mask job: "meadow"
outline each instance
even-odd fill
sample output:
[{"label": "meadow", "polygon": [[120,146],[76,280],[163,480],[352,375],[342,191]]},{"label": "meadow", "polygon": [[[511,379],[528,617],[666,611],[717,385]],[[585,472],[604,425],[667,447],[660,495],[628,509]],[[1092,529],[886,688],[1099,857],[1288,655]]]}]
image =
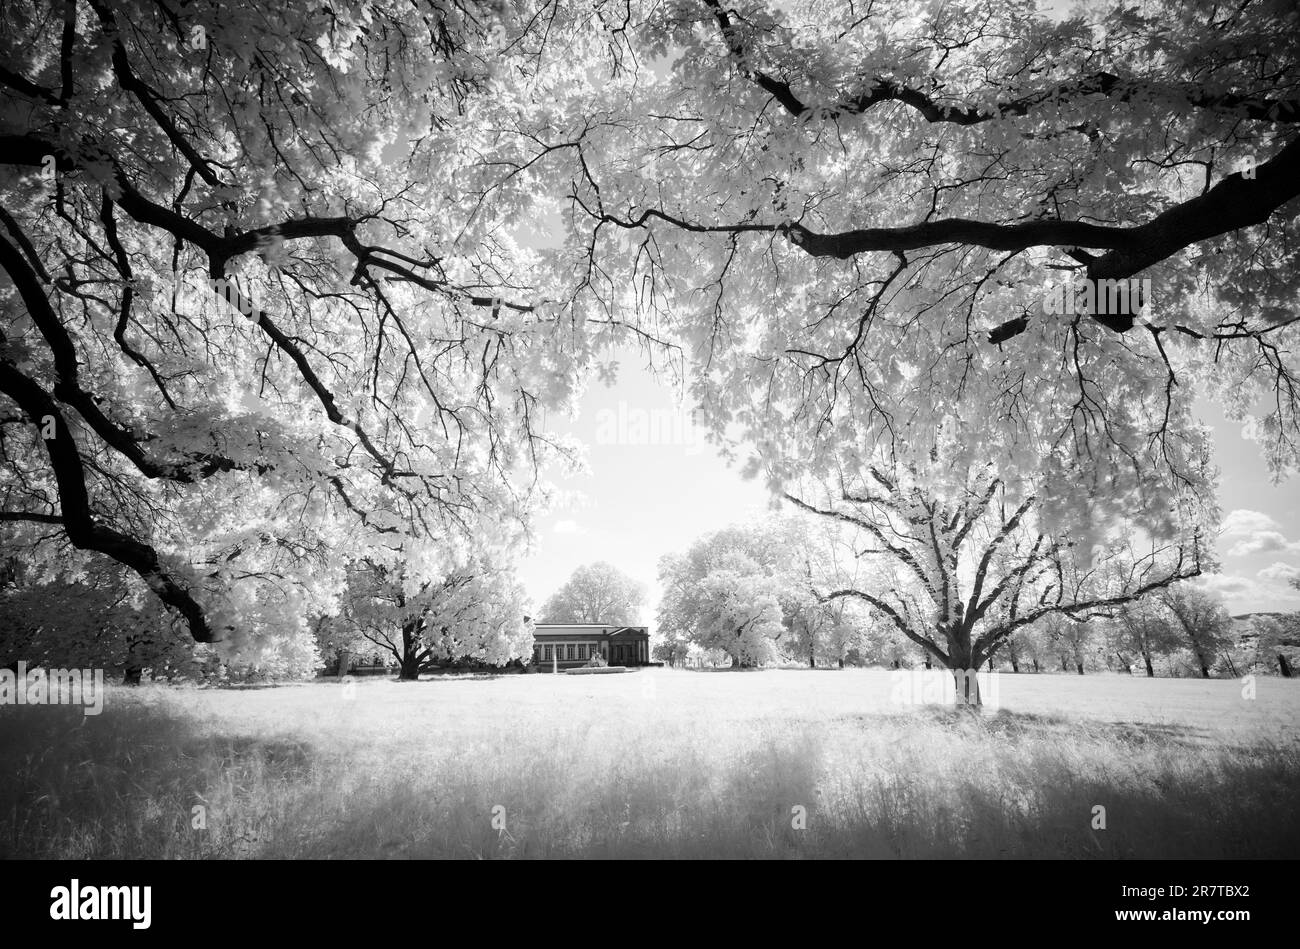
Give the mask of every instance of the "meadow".
[{"label": "meadow", "polygon": [[1002,674],[998,710],[975,715],[931,706],[901,706],[892,701],[890,672],[878,670],[695,671],[648,669],[625,675],[428,678],[414,683],[368,680],[222,689],[111,686],[101,716],[66,707],[0,707],[0,856],[48,858],[517,858],[550,857],[1009,858],[1296,857],[1300,849],[1300,682],[1260,678],[1254,699],[1234,680]]}]

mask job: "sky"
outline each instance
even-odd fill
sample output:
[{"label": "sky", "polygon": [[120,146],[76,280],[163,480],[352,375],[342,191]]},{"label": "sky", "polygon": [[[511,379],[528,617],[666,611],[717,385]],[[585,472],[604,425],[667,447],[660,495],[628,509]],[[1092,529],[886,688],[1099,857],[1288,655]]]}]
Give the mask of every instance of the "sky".
[{"label": "sky", "polygon": [[[574,436],[587,447],[588,472],[565,478],[554,471],[551,476],[563,493],[580,495],[538,521],[535,548],[521,564],[521,577],[537,608],[582,564],[605,560],[646,585],[650,600],[641,622],[653,626],[658,595],[657,564],[662,554],[683,552],[701,534],[765,515],[771,500],[762,480],[745,480],[736,468],[728,465],[676,401],[673,392],[647,369],[642,356],[630,349],[617,354],[618,374],[612,386],[594,380],[581,400],[574,420],[552,414],[546,422],[554,433]],[[1300,594],[1285,581],[1300,574],[1300,482],[1272,483],[1259,451],[1212,403],[1201,402],[1197,409],[1213,430],[1221,476],[1220,501],[1224,516],[1218,548],[1223,570],[1203,583],[1221,594],[1231,614],[1300,609]]]},{"label": "sky", "polygon": [[522,565],[521,576],[537,608],[582,564],[604,560],[645,585],[651,597],[642,622],[652,625],[658,596],[657,565],[661,555],[684,551],[699,535],[764,514],[769,508],[769,494],[761,481],[746,481],[706,443],[703,429],[694,425],[689,412],[678,405],[671,390],[652,375],[637,352],[628,350],[618,354],[619,373],[612,387],[594,381],[582,398],[577,419],[550,416],[548,426],[554,433],[574,436],[587,447],[588,473],[567,478],[551,475],[561,490],[584,496],[537,521],[536,549]]}]

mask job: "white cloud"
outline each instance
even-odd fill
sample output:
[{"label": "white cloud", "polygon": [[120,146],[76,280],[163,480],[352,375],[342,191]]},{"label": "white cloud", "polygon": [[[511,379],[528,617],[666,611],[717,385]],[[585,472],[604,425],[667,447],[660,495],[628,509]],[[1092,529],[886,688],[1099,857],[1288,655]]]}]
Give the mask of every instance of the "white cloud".
[{"label": "white cloud", "polygon": [[1222,597],[1232,612],[1251,612],[1263,609],[1287,609],[1289,604],[1300,600],[1300,592],[1288,583],[1290,575],[1300,575],[1300,567],[1291,567],[1279,562],[1258,572],[1259,579],[1235,575],[1211,574],[1200,576],[1195,582],[1203,588]]},{"label": "white cloud", "polygon": [[1257,553],[1300,553],[1300,542],[1288,542],[1283,534],[1275,530],[1261,530],[1254,532],[1234,545],[1228,552],[1229,556],[1245,556]]},{"label": "white cloud", "polygon": [[569,519],[556,521],[552,531],[557,534],[582,534],[587,532],[576,521]]},{"label": "white cloud", "polygon": [[1280,562],[1276,562],[1268,567],[1261,569],[1257,575],[1264,580],[1282,583],[1288,583],[1292,580],[1300,577],[1300,566],[1291,565]]},{"label": "white cloud", "polygon": [[1211,574],[1200,577],[1197,582],[1202,588],[1225,597],[1240,598],[1257,595],[1260,585],[1247,578],[1220,574]]},{"label": "white cloud", "polygon": [[1224,518],[1221,527],[1221,533],[1227,535],[1244,535],[1267,531],[1276,531],[1280,525],[1271,517],[1261,512],[1247,509],[1235,509]]}]

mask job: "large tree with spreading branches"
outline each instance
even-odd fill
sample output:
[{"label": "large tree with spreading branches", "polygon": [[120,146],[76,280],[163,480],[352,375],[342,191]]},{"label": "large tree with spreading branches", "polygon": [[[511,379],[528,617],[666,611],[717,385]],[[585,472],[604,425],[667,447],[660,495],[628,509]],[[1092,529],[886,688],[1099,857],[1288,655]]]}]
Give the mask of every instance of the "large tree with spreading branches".
[{"label": "large tree with spreading branches", "polygon": [[81,0],[49,3],[7,3],[0,38],[0,393],[0,515],[7,545],[56,541],[112,559],[137,574],[198,640],[252,645],[330,606],[352,548],[401,533],[416,543],[519,528],[534,499],[537,469],[555,446],[540,421],[544,407],[564,403],[606,317],[573,327],[553,301],[560,295],[513,237],[520,201],[486,199],[498,175],[475,144],[513,103],[499,86],[527,82],[529,57],[544,48],[545,27],[529,4],[443,0],[333,5],[294,2],[270,12],[256,2]]},{"label": "large tree with spreading branches", "polygon": [[978,706],[978,685],[973,673],[1005,647],[1017,632],[1038,623],[1060,620],[1080,622],[1105,614],[1200,573],[1207,555],[1191,509],[1188,528],[1168,538],[1138,536],[1130,529],[1084,538],[1046,531],[1041,523],[1036,495],[1014,496],[989,465],[966,473],[964,491],[938,496],[929,486],[935,479],[920,471],[873,466],[855,476],[846,476],[809,498],[787,492],[786,498],[796,507],[838,523],[859,540],[859,557],[881,561],[891,568],[894,582],[880,586],[850,586],[823,591],[824,599],[852,598],[862,601],[959,677],[959,697]]}]

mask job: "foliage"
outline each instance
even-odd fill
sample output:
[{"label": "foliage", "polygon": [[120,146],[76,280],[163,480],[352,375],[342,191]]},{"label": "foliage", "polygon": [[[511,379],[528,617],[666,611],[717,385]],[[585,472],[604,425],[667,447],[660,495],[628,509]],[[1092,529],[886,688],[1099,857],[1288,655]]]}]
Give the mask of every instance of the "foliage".
[{"label": "foliage", "polygon": [[841,526],[854,540],[860,556],[875,559],[892,574],[892,582],[878,588],[859,583],[827,591],[827,598],[857,598],[952,670],[978,669],[1019,630],[1042,620],[1052,623],[1049,638],[1065,644],[1075,665],[1082,667],[1086,630],[1078,623],[1202,572],[1202,519],[1213,514],[1191,498],[1184,509],[1182,530],[1169,539],[1150,538],[1146,549],[1130,529],[1114,528],[1107,536],[1082,539],[1048,532],[1040,515],[1041,500],[1036,495],[1016,496],[989,464],[963,472],[964,489],[943,495],[930,486],[952,480],[953,472],[936,457],[926,469],[874,466],[821,487],[812,502],[790,493],[785,496],[795,506]]},{"label": "foliage", "polygon": [[464,661],[498,667],[531,654],[533,626],[528,622],[526,595],[510,567],[479,556],[445,573],[419,573],[416,563],[398,558],[387,562],[373,560],[357,561],[350,567],[345,607],[337,618],[324,621],[318,629],[322,644],[337,650],[364,651],[377,647],[397,660],[401,678],[410,679],[440,666]]},{"label": "foliage", "polygon": [[[613,300],[629,295],[644,331],[681,341],[701,417],[725,445],[755,444],[759,471],[780,490],[805,475],[824,479],[889,459],[922,468],[937,448],[957,477],[933,487],[941,498],[962,491],[961,474],[992,459],[1012,493],[1039,495],[1039,516],[1053,533],[1102,534],[1118,516],[1163,536],[1183,494],[1212,492],[1206,437],[1192,400],[1208,393],[1257,440],[1274,474],[1294,470],[1300,451],[1300,389],[1295,380],[1297,242],[1293,200],[1300,191],[1300,10],[1280,2],[1250,4],[1225,17],[1210,0],[1077,5],[1063,17],[1029,3],[803,0],[624,4],[601,84],[558,66],[548,76],[555,106],[524,115],[498,145],[498,160],[567,195],[569,266]],[[1063,283],[1130,281],[1143,291],[1128,304],[1103,302],[1060,313]]]},{"label": "foliage", "polygon": [[[453,575],[474,542],[492,550],[517,541],[548,494],[538,472],[574,447],[544,432],[544,411],[572,406],[603,347],[633,338],[688,382],[701,419],[728,453],[755,445],[748,469],[785,494],[884,465],[938,503],[966,505],[971,477],[993,458],[1011,510],[1031,496],[1036,531],[1074,545],[1055,597],[1090,597],[1092,550],[1113,547],[1115,526],[1188,550],[1189,498],[1210,499],[1215,477],[1193,399],[1209,394],[1256,440],[1279,478],[1300,460],[1300,389],[1295,378],[1297,248],[1294,200],[1300,192],[1300,10],[1275,0],[1223,10],[1209,0],[1083,4],[1062,17],[1029,2],[854,0],[599,0],[586,4],[378,0],[340,10],[292,1],[271,18],[252,1],[82,0],[57,10],[17,0],[0,25],[0,224],[0,521],[6,547],[89,551],[127,568],[202,641],[248,663],[301,643],[303,617],[336,616],[352,562],[400,548],[418,560],[417,581]],[[740,549],[695,578],[710,613],[692,636],[729,639],[747,663],[778,654],[818,625],[791,622],[794,574]],[[1139,295],[1062,312],[1063,282],[1138,281]],[[1022,615],[981,643],[946,645],[971,658],[997,648]]]},{"label": "foliage", "polygon": [[646,598],[645,586],[607,562],[598,562],[578,567],[564,585],[549,598],[542,608],[537,622],[547,624],[635,625],[639,623]]},{"label": "foliage", "polygon": [[502,118],[499,83],[527,81],[516,69],[504,69],[499,46],[540,29],[523,3],[474,10],[455,1],[377,2],[337,11],[293,2],[272,17],[257,3],[202,0],[179,7],[136,0],[88,0],[52,17],[41,3],[11,4],[0,33],[3,182],[0,263],[9,278],[0,292],[0,499],[7,545],[32,545],[53,526],[66,544],[123,564],[184,619],[193,638],[251,660],[307,615],[332,615],[351,552],[405,535],[412,546],[516,533],[542,495],[536,472],[546,458],[569,450],[537,426],[541,409],[568,401],[598,335],[546,311],[541,299],[560,295],[510,235],[520,204],[490,200],[475,140]]}]

